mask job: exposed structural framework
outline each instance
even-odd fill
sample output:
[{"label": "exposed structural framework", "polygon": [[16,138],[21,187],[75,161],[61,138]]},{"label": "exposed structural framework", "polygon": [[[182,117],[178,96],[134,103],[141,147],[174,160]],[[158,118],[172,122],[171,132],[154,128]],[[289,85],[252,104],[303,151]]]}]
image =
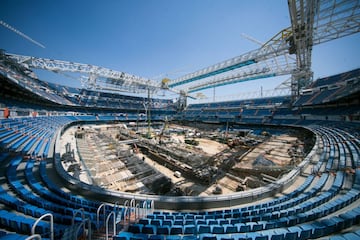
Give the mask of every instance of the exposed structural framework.
[{"label": "exposed structural framework", "polygon": [[[356,33],[360,31],[360,4],[358,0],[290,0],[288,1],[291,20],[291,27],[282,30],[261,47],[257,49],[236,57],[229,59],[176,79],[169,83],[169,88],[184,86],[190,92],[195,92],[200,90],[234,83],[290,74],[292,75],[291,87],[292,95],[296,98],[299,94],[300,90],[312,82],[311,57],[312,46]],[[297,56],[294,58],[289,56],[293,54]]]},{"label": "exposed structural framework", "polygon": [[293,33],[292,38],[294,49],[292,49],[296,55],[296,67],[292,74],[292,85],[291,83],[292,96],[298,96],[301,89],[309,84],[312,80],[313,74],[311,68],[311,55],[313,45],[319,44],[355,33],[360,32],[360,5],[359,0],[288,0],[291,23]]},{"label": "exposed structural framework", "polygon": [[[192,82],[192,81],[199,80],[188,88],[189,92],[195,92],[212,87],[216,87],[235,83],[248,81],[277,76],[290,74],[294,68],[294,64],[289,55],[286,51],[289,47],[287,41],[290,33],[290,29],[284,29],[277,34],[260,48],[242,55],[199,71],[189,75],[196,75],[187,80],[184,75],[185,80],[174,84],[179,85]],[[203,74],[202,72],[218,68],[218,70]],[[239,62],[234,65],[232,62]]]},{"label": "exposed structural framework", "polygon": [[291,82],[289,86],[294,100],[299,96],[301,90],[312,82],[313,74],[311,68],[311,55],[313,46],[319,44],[356,33],[360,31],[360,0],[288,0],[291,26],[281,31],[264,44],[260,48],[202,69],[173,80],[165,79],[159,83],[149,79],[93,65],[10,54],[6,54],[8,57],[29,68],[37,68],[57,72],[76,72],[88,75],[82,81],[85,88],[90,89],[132,92],[136,93],[155,92],[160,89],[164,89],[175,92],[186,98],[191,93],[210,88],[247,81],[283,75],[291,75]]},{"label": "exposed structural framework", "polygon": [[12,59],[28,68],[42,69],[57,73],[62,72],[73,72],[87,74],[88,76],[83,80],[84,88],[90,89],[135,92],[144,92],[148,91],[153,92],[160,88],[161,85],[148,79],[123,72],[113,70],[89,64],[77,63],[65,61],[25,56],[7,53],[6,56]]},{"label": "exposed structural framework", "polygon": [[293,71],[291,81],[291,90],[293,98],[297,98],[295,97],[298,96],[301,89],[307,86],[312,82],[313,78],[313,73],[311,69],[311,57],[313,42],[313,32],[314,16],[318,13],[319,9],[319,1],[309,0],[305,1],[301,0],[288,0],[289,9],[292,29],[291,43],[292,45],[290,52],[296,54],[296,67]]}]

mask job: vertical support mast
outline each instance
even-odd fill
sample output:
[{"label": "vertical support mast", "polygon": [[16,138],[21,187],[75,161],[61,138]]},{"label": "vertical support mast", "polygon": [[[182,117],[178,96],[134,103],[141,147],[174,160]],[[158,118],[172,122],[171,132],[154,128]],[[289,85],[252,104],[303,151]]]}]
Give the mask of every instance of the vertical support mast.
[{"label": "vertical support mast", "polygon": [[151,99],[150,90],[148,87],[148,96],[147,103],[148,101],[147,106],[148,104],[147,111],[147,116],[148,124],[147,137],[150,138],[151,138]]},{"label": "vertical support mast", "polygon": [[294,101],[298,98],[301,89],[309,85],[312,81],[313,77],[313,73],[311,69],[311,58],[313,42],[313,29],[314,19],[315,15],[318,10],[319,4],[318,0],[288,0],[292,30],[293,34],[292,39],[294,46],[296,54],[296,69],[292,72],[291,88],[291,93]]}]

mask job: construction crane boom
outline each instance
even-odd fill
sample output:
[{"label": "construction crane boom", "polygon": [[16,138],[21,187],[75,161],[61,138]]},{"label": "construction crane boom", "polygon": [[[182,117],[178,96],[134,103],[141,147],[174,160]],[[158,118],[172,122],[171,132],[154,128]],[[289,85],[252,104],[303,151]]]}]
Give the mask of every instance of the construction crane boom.
[{"label": "construction crane boom", "polygon": [[[172,80],[165,79],[160,84],[149,79],[88,64],[83,64],[64,61],[9,54],[7,56],[29,68],[38,68],[56,72],[76,72],[85,73],[90,76],[84,80],[88,88],[105,89],[121,89],[125,91],[140,92],[148,91],[155,92],[160,88],[179,93],[183,96],[189,96],[188,93],[194,92],[204,89],[240,82],[291,74],[291,82],[290,87],[293,96],[298,96],[301,89],[309,85],[312,81],[311,56],[313,46],[319,44],[360,32],[360,0],[288,0],[291,26],[281,31],[259,48],[235,57]],[[37,42],[13,28],[0,20],[2,25],[17,33],[36,44]],[[244,34],[242,36],[254,42],[261,43]],[[292,55],[296,55],[295,59]]]},{"label": "construction crane boom", "polygon": [[188,88],[188,92],[194,92],[208,88],[221,86],[229,84],[266,78],[283,75],[291,74],[296,65],[288,50],[291,46],[289,40],[291,33],[290,27],[281,31],[268,41],[260,48],[249,53],[242,55],[241,59],[250,56],[255,60],[252,64],[244,65],[238,68],[227,70],[222,73],[214,73],[211,78],[209,77],[198,76],[198,81],[192,83]]},{"label": "construction crane boom", "polygon": [[[259,49],[254,50],[241,55],[221,62],[210,66],[176,79],[172,81],[169,85],[169,87],[175,87],[181,85],[190,83],[204,78],[209,77],[229,71],[244,67],[276,56],[281,55],[286,53],[289,47],[286,41],[273,41],[273,45],[268,44],[264,46]],[[284,40],[286,36],[283,36]]]},{"label": "construction crane boom", "polygon": [[[247,81],[275,76],[292,74],[292,80],[291,86],[293,96],[298,96],[301,89],[309,85],[312,81],[311,58],[312,46],[360,32],[360,0],[338,0],[334,1],[324,0],[288,0],[289,9],[291,21],[291,27],[281,31],[260,48],[241,55],[218,63],[186,75],[169,82],[168,86],[172,88],[176,87],[185,86],[189,92],[193,92],[208,88],[216,87],[243,81]],[[250,37],[243,34],[243,37],[255,41]],[[296,59],[290,56],[296,53]]]}]

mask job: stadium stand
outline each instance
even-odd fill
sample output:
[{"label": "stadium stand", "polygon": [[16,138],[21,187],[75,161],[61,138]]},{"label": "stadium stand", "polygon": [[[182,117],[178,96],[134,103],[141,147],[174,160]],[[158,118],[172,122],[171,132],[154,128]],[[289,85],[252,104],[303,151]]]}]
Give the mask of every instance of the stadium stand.
[{"label": "stadium stand", "polygon": [[[106,196],[104,191],[74,179],[59,167],[60,161],[57,150],[57,142],[63,130],[79,123],[114,123],[139,120],[139,112],[144,114],[144,98],[77,89],[48,83],[32,78],[15,64],[2,62],[0,70],[1,84],[0,99],[1,109],[8,108],[11,115],[0,117],[0,239],[25,239],[34,233],[41,234],[42,238],[68,239],[82,238],[84,234],[106,228],[112,216],[122,229],[111,234],[114,239],[197,239],[201,240],[218,239],[251,239],[256,240],[269,239],[355,239],[359,238],[360,210],[359,204],[360,192],[360,144],[359,69],[317,80],[296,102],[294,106],[290,106],[289,96],[200,104],[191,104],[183,111],[178,111],[172,100],[154,99],[152,120],[193,121],[208,123],[234,123],[249,126],[255,125],[296,126],[311,131],[317,140],[306,158],[286,176],[275,183],[252,193],[251,202],[234,207],[224,207],[220,201],[228,202],[226,198],[245,197],[244,193],[238,195],[224,196],[224,200],[216,200],[209,198],[215,209],[201,210],[179,210],[153,209],[152,200],[140,197],[136,201],[130,197],[122,203],[109,201],[105,196],[102,200],[95,200],[91,195]],[[278,193],[280,188],[291,185],[293,179],[299,176],[308,165],[312,167],[311,174],[307,174],[303,183],[291,192],[277,195],[259,202],[253,200],[272,192]],[[53,180],[51,174],[62,176],[65,183],[61,185]],[[40,218],[50,213],[53,221]],[[164,200],[153,195],[154,203]],[[32,229],[39,218],[41,219],[32,233]],[[184,202],[189,205],[190,200],[185,197]],[[130,221],[132,215],[137,215],[134,221]],[[113,195],[120,200],[120,195]]]},{"label": "stadium stand", "polygon": [[316,80],[303,94],[295,103],[294,106],[315,105],[331,102],[344,97],[350,95],[359,91],[360,83],[359,79],[359,75],[360,69],[355,69],[355,70]]}]

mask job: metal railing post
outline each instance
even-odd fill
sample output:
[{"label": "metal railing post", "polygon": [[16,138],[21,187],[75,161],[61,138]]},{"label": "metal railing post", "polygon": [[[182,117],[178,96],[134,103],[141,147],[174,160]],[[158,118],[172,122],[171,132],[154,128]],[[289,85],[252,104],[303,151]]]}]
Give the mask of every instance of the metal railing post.
[{"label": "metal railing post", "polygon": [[108,238],[109,230],[108,228],[109,222],[110,217],[113,216],[113,236],[115,236],[116,232],[115,216],[115,212],[113,211],[107,216],[106,221],[106,240],[110,239]]},{"label": "metal railing post", "polygon": [[135,207],[135,221],[140,218],[140,205],[138,202]]}]

